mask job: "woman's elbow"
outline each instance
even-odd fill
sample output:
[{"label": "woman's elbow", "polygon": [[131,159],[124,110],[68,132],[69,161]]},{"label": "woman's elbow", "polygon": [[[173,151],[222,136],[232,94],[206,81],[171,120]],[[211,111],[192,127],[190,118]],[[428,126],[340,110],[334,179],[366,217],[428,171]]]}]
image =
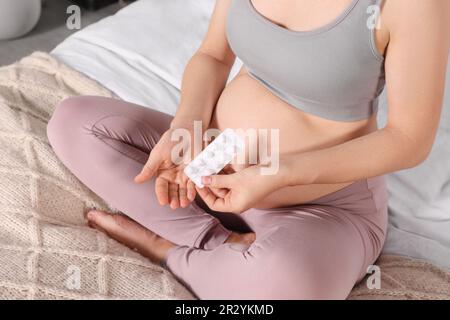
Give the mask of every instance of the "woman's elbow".
[{"label": "woman's elbow", "polygon": [[419,147],[415,149],[417,150],[416,151],[410,158],[409,164],[407,168],[413,168],[418,166],[427,160],[430,154],[431,150],[431,148],[423,147]]},{"label": "woman's elbow", "polygon": [[419,142],[413,143],[410,149],[412,151],[408,153],[405,157],[407,165],[405,169],[417,167],[418,166],[427,160],[432,150],[433,145],[433,141],[429,142],[425,142]]},{"label": "woman's elbow", "polygon": [[393,139],[398,142],[398,150],[401,150],[402,155],[402,169],[406,169],[413,168],[421,164],[426,161],[430,154],[434,143],[435,138],[434,134],[433,136],[421,137],[421,139],[415,138],[400,132],[394,129],[396,138],[397,139]]}]

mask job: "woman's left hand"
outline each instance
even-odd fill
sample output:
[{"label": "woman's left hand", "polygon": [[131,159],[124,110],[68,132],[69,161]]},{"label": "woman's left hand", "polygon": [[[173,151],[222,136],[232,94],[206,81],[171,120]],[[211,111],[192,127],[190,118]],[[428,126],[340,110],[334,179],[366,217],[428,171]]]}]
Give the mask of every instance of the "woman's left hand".
[{"label": "woman's left hand", "polygon": [[261,174],[259,165],[254,165],[232,174],[222,174],[203,177],[202,181],[205,187],[201,188],[196,187],[197,191],[200,196],[210,209],[221,212],[241,213],[252,207],[272,192],[280,187],[279,178],[275,175],[265,175]]}]

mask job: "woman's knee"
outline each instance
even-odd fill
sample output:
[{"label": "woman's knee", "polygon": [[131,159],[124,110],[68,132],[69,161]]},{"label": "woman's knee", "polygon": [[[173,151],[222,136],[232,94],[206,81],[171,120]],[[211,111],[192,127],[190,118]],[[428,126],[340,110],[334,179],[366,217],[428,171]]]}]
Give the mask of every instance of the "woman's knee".
[{"label": "woman's knee", "polygon": [[81,129],[89,126],[89,122],[93,122],[94,118],[89,112],[94,110],[95,97],[83,96],[67,98],[57,105],[47,125],[47,136],[49,141],[52,146],[59,145],[68,145],[75,134]]},{"label": "woman's knee", "polygon": [[54,111],[47,125],[47,137],[51,143],[56,142],[64,135],[64,133],[71,129],[72,123],[76,121],[80,112],[80,107],[85,101],[85,97],[72,97],[64,100],[56,106]]}]

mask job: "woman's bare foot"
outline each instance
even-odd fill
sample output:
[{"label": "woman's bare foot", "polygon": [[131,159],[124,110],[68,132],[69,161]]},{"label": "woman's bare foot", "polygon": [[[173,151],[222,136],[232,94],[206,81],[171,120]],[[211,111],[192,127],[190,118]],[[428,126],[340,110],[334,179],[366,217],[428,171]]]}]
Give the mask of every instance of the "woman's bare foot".
[{"label": "woman's bare foot", "polygon": [[159,264],[162,263],[168,250],[176,245],[149,230],[127,217],[122,215],[113,214],[97,210],[92,210],[87,213],[86,217],[90,226],[105,233],[112,238],[122,243],[132,249],[136,250],[144,256],[148,257],[152,261]]},{"label": "woman's bare foot", "polygon": [[[169,249],[176,245],[161,237],[127,217],[122,215],[113,214],[97,210],[91,210],[87,213],[86,217],[90,226],[105,233],[112,238],[122,243],[128,247],[134,249],[154,262],[160,264],[162,263]],[[230,243],[237,243],[249,245],[255,241],[255,234],[251,233],[241,234],[232,232],[225,242]]]},{"label": "woman's bare foot", "polygon": [[227,237],[226,243],[237,243],[241,244],[250,245],[255,241],[256,237],[255,233],[247,233],[241,234],[234,232],[232,232],[228,238]]}]

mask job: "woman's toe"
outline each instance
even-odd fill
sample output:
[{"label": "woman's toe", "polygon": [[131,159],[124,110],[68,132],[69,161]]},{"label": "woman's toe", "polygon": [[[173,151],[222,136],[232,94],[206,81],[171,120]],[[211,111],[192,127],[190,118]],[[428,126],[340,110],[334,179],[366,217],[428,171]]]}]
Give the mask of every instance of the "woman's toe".
[{"label": "woman's toe", "polygon": [[125,216],[105,212],[97,210],[90,210],[87,215],[88,222],[90,226],[100,231],[104,232],[116,240],[134,249],[139,249],[144,246],[149,235],[149,231],[134,221]]},{"label": "woman's toe", "polygon": [[133,249],[137,250],[138,252],[156,262],[160,262],[162,256],[164,256],[164,251],[171,246],[170,242],[164,239],[127,217],[122,215],[108,213],[103,211],[95,210],[91,210],[86,215],[89,225],[94,228],[105,233],[114,239]]}]

